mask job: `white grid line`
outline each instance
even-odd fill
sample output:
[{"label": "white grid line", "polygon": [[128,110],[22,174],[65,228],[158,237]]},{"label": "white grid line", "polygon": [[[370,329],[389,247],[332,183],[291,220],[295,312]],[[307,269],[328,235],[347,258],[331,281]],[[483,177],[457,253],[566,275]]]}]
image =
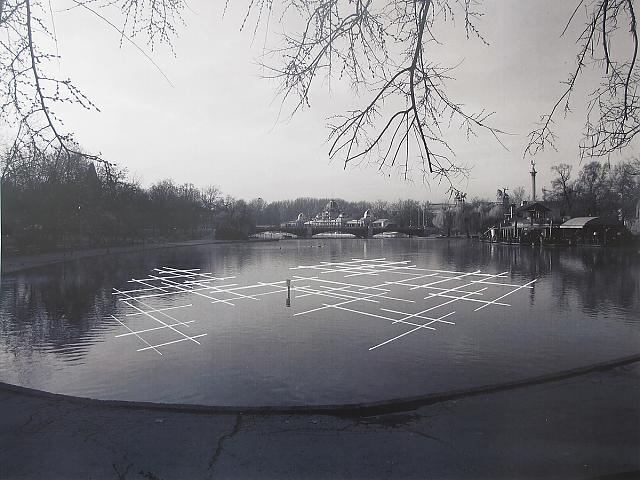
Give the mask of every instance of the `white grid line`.
[{"label": "white grid line", "polygon": [[160,355],[163,355],[156,347],[152,345],[145,339],[138,334],[140,333],[135,332],[129,327],[113,315],[110,316],[114,319],[139,339]]},{"label": "white grid line", "polygon": [[[324,261],[314,265],[299,265],[289,270],[316,271],[316,276],[292,275],[290,290],[285,285],[285,280],[244,285],[235,282],[216,286],[215,282],[236,278],[235,276],[219,276],[196,269],[165,267],[152,269],[156,274],[149,274],[147,278],[128,280],[143,288],[125,290],[113,289],[120,301],[135,311],[124,316],[149,318],[160,325],[134,330],[113,315],[111,316],[128,331],[115,337],[135,336],[146,345],[137,351],[153,350],[162,355],[160,347],[188,341],[200,345],[196,338],[206,337],[206,333],[189,336],[176,327],[189,327],[195,320],[182,322],[167,314],[167,310],[181,310],[194,305],[190,304],[155,308],[144,302],[143,299],[183,295],[202,297],[214,304],[220,303],[235,307],[237,301],[246,300],[259,301],[262,297],[291,291],[298,303],[330,298],[334,303],[321,303],[301,311],[293,311],[292,317],[333,309],[387,321],[392,325],[408,325],[411,329],[370,347],[370,352],[420,330],[437,331],[435,324],[456,325],[452,320],[444,320],[457,312],[451,311],[434,319],[425,313],[461,302],[481,303],[474,313],[489,306],[510,307],[509,303],[499,301],[523,289],[532,289],[536,279],[521,285],[500,281],[509,278],[508,271],[492,274],[476,270],[468,272],[417,267],[408,260],[390,261],[383,257],[371,259],[353,259],[344,262]],[[180,337],[153,345],[140,335],[155,331],[171,331]],[[384,304],[392,301],[423,306],[414,312],[406,312],[389,308]],[[425,289],[426,296],[420,301],[395,293],[400,289],[407,292]],[[349,278],[358,277],[382,277],[383,281],[375,285],[355,283]],[[508,292],[493,298],[488,289],[509,288]],[[172,323],[161,321],[155,313],[171,319]],[[437,300],[435,305],[419,305],[430,300]],[[447,282],[458,282],[461,284],[448,287]],[[483,288],[476,290],[468,288],[476,285]],[[374,306],[363,310],[365,303]],[[415,323],[416,318],[427,323]],[[432,279],[424,283],[420,283],[424,279]]]},{"label": "white grid line", "polygon": [[187,321],[179,324],[175,324],[167,326],[162,326],[144,329],[143,330],[131,331],[128,333],[120,334],[115,336],[115,338],[123,337],[133,335],[139,335],[139,334],[148,332],[153,331],[165,329],[167,328],[185,324],[194,323],[193,319],[192,321]]},{"label": "white grid line", "polygon": [[[424,300],[439,298],[447,300],[414,313],[408,313],[381,307],[380,311],[403,315],[402,318],[396,319],[362,310],[344,307],[345,304],[361,301],[370,301],[372,297],[381,298],[384,294],[361,295],[359,299],[354,299],[331,304],[322,303],[322,306],[294,314],[293,316],[316,312],[329,308],[335,308],[357,314],[389,321],[393,324],[406,324],[410,318],[419,318],[429,320],[424,324],[413,324],[414,328],[371,347],[370,351],[424,328],[435,330],[431,325],[436,322],[454,325],[456,323],[443,319],[455,313],[451,311],[438,319],[425,317],[424,313],[461,301],[473,302],[482,304],[475,312],[490,305],[509,307],[510,304],[498,301],[522,289],[531,287],[535,280],[523,285],[515,285],[508,283],[489,280],[508,278],[508,271],[496,274],[483,273],[479,270],[468,272],[449,270],[420,268],[414,265],[408,265],[409,261],[390,262],[383,258],[369,260],[363,259],[353,259],[348,262],[322,262],[316,265],[299,266],[291,270],[306,269],[319,271],[319,275],[343,274],[343,278],[359,275],[398,274],[411,276],[411,278],[385,282],[378,285],[366,287],[374,289],[392,285],[400,286],[413,290],[421,289],[436,290],[428,292]],[[489,287],[509,287],[511,291],[494,299],[487,300],[476,297],[483,296]],[[317,277],[316,281],[331,283],[342,286],[334,289],[347,290],[351,293],[358,294],[352,289],[359,289],[364,286],[338,281],[330,281]],[[450,288],[436,287],[436,285],[454,281],[459,281],[476,277],[470,282]],[[417,280],[434,276],[437,280],[422,284],[415,284]],[[473,285],[483,285],[481,289],[475,291],[463,290]],[[307,278],[296,275],[296,279]]]}]

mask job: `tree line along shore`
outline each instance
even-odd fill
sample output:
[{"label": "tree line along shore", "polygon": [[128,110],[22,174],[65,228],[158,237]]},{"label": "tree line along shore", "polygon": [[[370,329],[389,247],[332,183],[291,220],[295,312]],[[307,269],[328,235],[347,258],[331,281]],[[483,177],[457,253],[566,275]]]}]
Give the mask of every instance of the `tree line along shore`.
[{"label": "tree line along shore", "polygon": [[[259,197],[248,201],[225,195],[217,186],[197,187],[190,183],[180,185],[169,179],[157,182],[147,187],[128,177],[126,170],[113,165],[92,162],[81,155],[58,158],[52,155],[33,154],[19,158],[3,158],[1,183],[2,245],[3,254],[29,254],[98,247],[204,239],[234,240],[246,238],[255,232],[255,225],[277,225],[295,219],[301,212],[309,219],[322,210],[330,199],[309,197],[268,202]],[[614,166],[597,162],[586,163],[577,172],[568,163],[551,167],[554,175],[550,188],[543,188],[543,201],[554,204],[558,212],[569,217],[587,215],[616,216],[622,220],[633,217],[640,194],[640,160],[628,160]],[[435,227],[444,235],[462,234],[471,235],[477,234],[500,222],[504,214],[502,206],[494,200],[458,198],[435,208],[432,203],[413,200],[383,201],[349,201],[337,199],[341,209],[353,216],[361,215],[369,209],[375,218],[388,218],[400,227],[419,226]],[[524,187],[515,187],[510,190],[511,201],[517,204],[528,197]]]}]

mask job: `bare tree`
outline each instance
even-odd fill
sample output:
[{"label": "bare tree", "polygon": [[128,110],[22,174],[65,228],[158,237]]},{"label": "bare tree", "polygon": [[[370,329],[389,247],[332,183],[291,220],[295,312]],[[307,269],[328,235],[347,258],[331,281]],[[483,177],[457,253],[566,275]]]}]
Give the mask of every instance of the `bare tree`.
[{"label": "bare tree", "polygon": [[[111,164],[97,155],[80,151],[71,131],[66,131],[63,120],[56,114],[56,107],[67,102],[86,109],[99,109],[70,79],[54,75],[52,65],[59,57],[52,50],[57,41],[50,2],[35,0],[0,0],[0,83],[3,87],[0,93],[0,122],[13,136],[4,159],[3,170],[11,169],[11,164],[21,158],[20,151],[40,151],[44,154],[54,153],[60,161],[75,155],[81,155],[90,160],[102,162],[109,172]],[[79,8],[102,19],[107,25],[120,33],[122,41],[132,42],[151,62],[152,60],[134,40],[135,36],[144,36],[151,49],[158,43],[171,44],[184,4],[183,0],[124,0],[117,2],[110,0],[71,0],[73,8]],[[122,20],[119,27],[105,16],[106,10],[114,10],[120,14]]]},{"label": "bare tree", "polygon": [[579,46],[575,66],[565,83],[564,90],[549,112],[541,117],[538,127],[530,133],[525,155],[539,153],[549,146],[553,147],[556,137],[553,129],[558,115],[567,114],[571,109],[572,95],[579,81],[584,79],[585,70],[591,67],[601,72],[600,82],[590,94],[582,140],[579,146],[581,158],[604,156],[627,147],[640,130],[640,97],[638,93],[640,74],[638,67],[638,49],[639,45],[636,14],[633,0],[578,0],[562,34],[566,33],[571,25],[581,16],[584,20],[584,26],[577,40]]},{"label": "bare tree", "polygon": [[[455,191],[452,179],[465,172],[465,166],[453,156],[449,127],[456,122],[471,135],[483,130],[490,132],[499,141],[501,132],[488,123],[491,112],[470,113],[447,95],[446,86],[452,69],[435,63],[428,47],[437,41],[432,28],[436,21],[456,16],[464,18],[466,34],[484,40],[476,26],[481,1],[465,0],[280,0],[252,0],[249,5],[243,27],[253,13],[257,25],[263,17],[270,18],[276,4],[281,5],[280,18],[292,19],[286,25],[301,25],[298,29],[286,27],[280,47],[272,51],[265,62],[273,78],[280,80],[280,92],[284,99],[294,98],[294,111],[309,105],[313,84],[330,84],[331,80],[346,82],[358,93],[365,91],[368,95],[361,107],[337,116],[330,123],[330,158],[342,158],[345,166],[351,162],[371,161],[381,169],[399,167],[404,175],[419,172],[426,178],[446,179]],[[565,83],[565,89],[548,113],[541,117],[538,128],[531,132],[525,154],[534,155],[553,145],[556,139],[553,127],[559,114],[570,112],[572,94],[588,67],[602,70],[602,80],[589,96],[583,138],[579,144],[580,156],[604,156],[628,146],[640,129],[640,112],[637,21],[633,0],[576,0],[574,11],[568,11],[568,20],[562,36],[582,17],[585,24],[579,35],[576,65]]]},{"label": "bare tree", "polygon": [[[251,0],[243,3],[246,13],[241,27],[268,25],[272,17],[278,18],[285,27],[278,44],[262,59],[268,76],[278,80],[283,101],[293,101],[292,112],[309,106],[314,85],[348,84],[362,104],[329,120],[329,155],[347,165],[360,162],[371,163],[383,172],[399,170],[404,177],[422,176],[424,180],[444,181],[455,194],[457,178],[467,172],[467,164],[455,157],[451,142],[453,126],[472,137],[483,131],[499,140],[502,132],[490,124],[492,111],[469,112],[446,92],[454,67],[439,64],[429,48],[439,42],[434,33],[434,24],[454,18],[462,19],[465,35],[486,43],[477,27],[481,0]],[[42,0],[0,0],[0,81],[5,87],[0,94],[0,120],[14,132],[6,162],[20,157],[16,152],[28,148],[54,152],[61,157],[79,154],[110,166],[101,156],[80,152],[71,132],[66,130],[55,110],[60,103],[72,103],[88,109],[99,109],[71,80],[50,73],[58,54],[51,51],[55,41],[55,28],[49,2]],[[572,92],[588,65],[603,69],[602,83],[592,92],[581,150],[582,155],[605,155],[628,145],[640,128],[638,105],[638,34],[633,0],[578,0],[565,30],[583,15],[586,23],[580,35],[576,67],[567,80],[564,92],[530,137],[527,153],[536,154],[554,142],[553,126],[560,111],[569,112]],[[136,41],[141,37],[151,49],[162,42],[171,48],[186,2],[182,0],[71,0],[71,8],[84,10],[120,33],[121,42],[130,42],[153,62]],[[120,21],[113,23],[109,11],[116,11]],[[612,40],[628,44],[612,50]]]},{"label": "bare tree", "polygon": [[441,233],[447,236],[451,236],[452,228],[453,228],[456,215],[456,211],[453,206],[448,204],[442,206],[442,208],[438,211],[433,219],[434,226],[440,229]]},{"label": "bare tree", "polygon": [[221,197],[221,192],[219,188],[215,185],[211,185],[201,189],[201,196],[203,207],[207,210],[213,210],[216,206]]},{"label": "bare tree", "polygon": [[517,186],[519,187],[515,187],[512,191],[512,201],[518,206],[520,206],[525,198],[526,198],[526,191],[524,187],[522,186]]},{"label": "bare tree", "polygon": [[562,198],[568,208],[569,212],[571,212],[573,208],[574,185],[571,181],[572,165],[562,163],[561,164],[552,166],[551,170],[557,175],[552,181],[551,184],[554,194],[558,197]]},{"label": "bare tree", "polygon": [[484,41],[476,27],[478,0],[281,0],[278,4],[272,0],[252,0],[249,6],[243,26],[254,16],[256,24],[274,14],[275,4],[279,7],[277,15],[286,26],[279,48],[271,50],[264,60],[268,77],[278,79],[283,100],[293,100],[293,113],[309,105],[313,85],[344,82],[354,91],[366,97],[360,107],[331,118],[329,124],[329,157],[340,158],[346,167],[350,163],[371,162],[384,171],[398,169],[405,178],[419,174],[425,179],[446,180],[454,194],[456,177],[466,172],[466,165],[455,159],[448,130],[454,124],[471,137],[481,130],[487,131],[499,141],[500,131],[487,123],[493,112],[469,112],[458,102],[447,95],[446,86],[453,68],[438,64],[429,53],[428,46],[437,42],[432,29],[434,22],[458,16],[463,18],[467,36],[475,36]]}]

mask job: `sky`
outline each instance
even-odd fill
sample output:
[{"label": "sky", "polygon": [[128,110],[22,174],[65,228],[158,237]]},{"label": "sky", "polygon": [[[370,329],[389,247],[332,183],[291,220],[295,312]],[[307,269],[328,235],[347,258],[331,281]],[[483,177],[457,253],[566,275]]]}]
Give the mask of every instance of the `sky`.
[{"label": "sky", "polygon": [[[438,202],[446,199],[446,186],[379,174],[375,168],[359,166],[344,169],[340,160],[329,162],[326,125],[328,117],[365,103],[367,96],[334,87],[330,91],[320,82],[313,93],[311,106],[290,118],[276,94],[277,84],[266,78],[257,60],[287,26],[272,21],[268,37],[263,29],[254,37],[251,29],[239,31],[246,7],[240,0],[232,1],[226,16],[222,18],[222,1],[191,0],[172,51],[161,46],[148,53],[169,81],[132,45],[120,42],[119,34],[102,20],[83,9],[64,10],[67,1],[53,2],[53,16],[60,59],[53,67],[53,73],[70,78],[100,108],[100,112],[85,111],[76,107],[56,106],[56,111],[84,148],[122,166],[144,186],[166,178],[201,186],[216,185],[226,194],[247,200],[260,197],[268,201],[306,196],[370,200],[408,198]],[[530,192],[530,158],[523,158],[527,134],[562,93],[562,84],[574,66],[576,29],[559,36],[574,7],[574,2],[502,0],[485,0],[481,8],[484,15],[478,25],[489,46],[476,39],[467,39],[461,22],[436,23],[434,30],[442,45],[429,45],[428,53],[443,64],[459,65],[453,73],[455,80],[447,87],[450,96],[470,109],[495,111],[491,125],[510,133],[502,138],[507,150],[485,133],[469,140],[454,126],[444,132],[456,152],[456,159],[472,167],[469,177],[458,185],[470,197],[494,198],[497,188],[523,186]],[[549,149],[536,157],[538,189],[550,183],[552,165],[562,162],[579,165],[578,149],[589,75],[575,93],[572,115],[558,118],[556,151]],[[638,152],[635,145],[611,161],[632,157]]]}]

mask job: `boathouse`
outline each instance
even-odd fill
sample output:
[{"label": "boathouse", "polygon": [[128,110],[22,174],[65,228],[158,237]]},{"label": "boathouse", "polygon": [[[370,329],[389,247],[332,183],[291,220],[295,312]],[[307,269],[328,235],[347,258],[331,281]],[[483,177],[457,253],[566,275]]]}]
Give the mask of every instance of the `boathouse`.
[{"label": "boathouse", "polygon": [[551,210],[542,203],[537,202],[523,202],[521,206],[517,207],[512,203],[510,210],[505,215],[505,219],[500,228],[501,239],[514,240],[539,241],[540,238],[550,237],[552,233],[553,223],[550,217]]},{"label": "boathouse", "polygon": [[622,240],[626,232],[626,228],[622,222],[614,218],[598,217],[577,217],[568,220],[559,226],[562,233],[562,238],[566,240],[571,244],[581,244],[604,245],[616,243]]}]

